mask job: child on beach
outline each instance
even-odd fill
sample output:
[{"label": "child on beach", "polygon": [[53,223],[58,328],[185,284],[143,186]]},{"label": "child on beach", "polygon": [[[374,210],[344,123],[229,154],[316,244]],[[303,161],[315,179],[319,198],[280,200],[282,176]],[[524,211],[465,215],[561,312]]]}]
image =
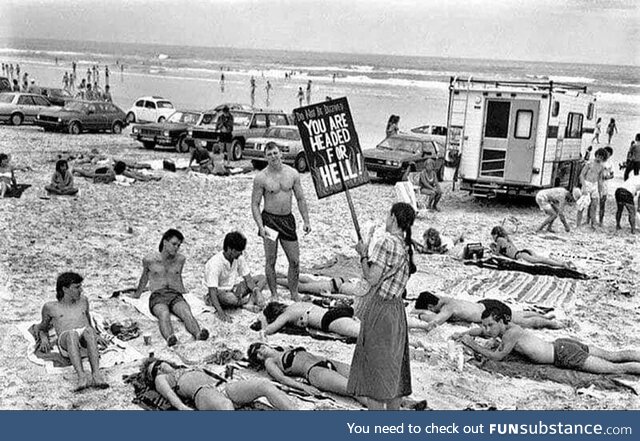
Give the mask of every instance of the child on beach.
[{"label": "child on beach", "polygon": [[[596,208],[599,204],[600,195],[602,194],[602,184],[604,177],[604,171],[603,162],[607,159],[607,154],[605,150],[601,148],[595,152],[593,161],[586,164],[582,170],[580,177],[580,181],[582,186],[582,194],[588,194],[591,199],[589,207],[588,218],[591,228],[595,230]],[[581,221],[581,217],[579,212],[578,216],[577,227],[580,227]]]},{"label": "child on beach", "polygon": [[4,197],[8,191],[10,191],[17,184],[14,171],[14,167],[11,165],[10,160],[8,155],[3,152],[0,156],[0,197]]},{"label": "child on beach", "polygon": [[489,247],[496,253],[515,260],[522,260],[534,264],[540,264],[564,268],[575,269],[574,265],[570,262],[566,262],[542,256],[529,249],[524,249],[518,250],[511,240],[503,227],[499,226],[495,226],[491,231],[491,235],[494,242]]},{"label": "child on beach", "polygon": [[536,196],[536,201],[541,210],[548,215],[547,219],[543,222],[537,230],[538,232],[543,231],[546,226],[548,232],[553,232],[552,225],[558,217],[564,226],[566,232],[570,231],[569,225],[565,218],[563,210],[566,203],[572,201],[573,199],[569,191],[561,187],[555,187],[557,188],[544,189],[539,191]]},{"label": "child on beach", "polygon": [[[58,337],[57,343],[60,353],[70,360],[78,376],[78,382],[75,391],[79,391],[89,387],[104,388],[110,387],[99,372],[99,359],[98,344],[107,344],[97,333],[92,325],[88,299],[82,295],[82,276],[72,272],[67,272],[59,275],[56,285],[56,301],[48,302],[42,307],[42,321],[37,327],[39,338],[38,350],[48,353],[51,349],[51,343],[49,339],[49,329],[53,326]],[[81,357],[88,355],[92,373],[92,377],[85,373]]]},{"label": "child on beach", "polygon": [[48,193],[59,195],[74,195],[78,193],[78,189],[74,187],[73,177],[71,172],[69,170],[68,161],[61,159],[56,162],[56,169],[52,177],[51,184],[46,186],[45,189]]}]

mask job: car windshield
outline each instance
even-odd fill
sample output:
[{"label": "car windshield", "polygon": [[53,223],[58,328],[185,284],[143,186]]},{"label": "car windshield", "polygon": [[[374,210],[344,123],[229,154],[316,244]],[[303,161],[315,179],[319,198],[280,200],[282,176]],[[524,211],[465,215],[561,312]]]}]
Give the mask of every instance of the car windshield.
[{"label": "car windshield", "polygon": [[390,137],[381,142],[377,147],[381,149],[390,150],[401,151],[411,153],[415,153],[419,151],[422,147],[423,143],[421,141],[417,140],[395,137]]},{"label": "car windshield", "polygon": [[64,105],[64,109],[66,110],[73,111],[82,111],[86,109],[86,105],[82,102],[72,101],[73,102],[68,102]]},{"label": "car windshield", "polygon": [[2,93],[4,94],[0,94],[0,103],[12,103],[15,96],[14,94],[6,94]]},{"label": "car windshield", "polygon": [[172,109],[173,107],[172,103],[168,101],[158,101],[157,103],[157,107],[159,108],[163,108]]},{"label": "car windshield", "polygon": [[234,126],[238,126],[245,127],[249,126],[251,119],[252,114],[247,112],[231,112],[233,116],[234,120]]},{"label": "car windshield", "polygon": [[173,123],[196,124],[198,120],[200,115],[196,113],[188,112],[183,112],[177,111],[170,116],[167,121]]}]

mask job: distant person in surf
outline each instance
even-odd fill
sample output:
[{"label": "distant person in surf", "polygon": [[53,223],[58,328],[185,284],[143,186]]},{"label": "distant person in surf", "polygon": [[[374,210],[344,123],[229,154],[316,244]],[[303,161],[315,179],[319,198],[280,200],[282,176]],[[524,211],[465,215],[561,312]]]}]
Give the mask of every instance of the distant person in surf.
[{"label": "distant person in surf", "polygon": [[608,145],[610,145],[613,137],[615,133],[619,132],[618,131],[615,119],[611,118],[606,130],[607,131],[608,139]]},{"label": "distant person in surf", "polygon": [[303,106],[304,94],[302,87],[299,87],[297,94],[297,96],[299,103],[299,107],[301,107]]}]

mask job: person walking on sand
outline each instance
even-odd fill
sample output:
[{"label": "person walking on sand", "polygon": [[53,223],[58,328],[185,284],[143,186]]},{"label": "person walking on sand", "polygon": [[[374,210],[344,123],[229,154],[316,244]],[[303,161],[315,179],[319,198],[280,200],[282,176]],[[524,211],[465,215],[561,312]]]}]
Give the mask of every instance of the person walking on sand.
[{"label": "person walking on sand", "polygon": [[109,77],[110,73],[109,70],[109,66],[107,65],[106,64],[104,68],[105,74],[105,89],[108,85],[109,87]]},{"label": "person walking on sand", "polygon": [[252,76],[250,80],[250,98],[251,106],[254,107],[255,105],[255,96],[256,82],[254,77]]},{"label": "person walking on sand", "polygon": [[614,118],[611,118],[606,130],[607,131],[608,139],[608,145],[610,145],[614,134],[618,132],[617,126]]},{"label": "person walking on sand", "polygon": [[163,235],[159,245],[159,252],[149,255],[142,260],[143,270],[136,290],[132,297],[139,298],[148,285],[152,293],[149,299],[149,310],[158,320],[160,331],[170,347],[177,344],[178,340],[174,332],[170,317],[172,313],[184,322],[186,329],[198,340],[207,340],[209,336],[208,330],[200,327],[193,315],[190,307],[183,297],[185,290],[182,277],[182,272],[186,261],[186,257],[178,252],[184,238],[180,231],[173,229],[169,229]]},{"label": "person walking on sand", "polygon": [[415,217],[415,212],[411,206],[405,203],[395,203],[387,216],[385,238],[375,244],[372,255],[368,256],[368,249],[361,240],[355,247],[359,255],[364,278],[369,282],[372,288],[368,294],[360,317],[362,322],[351,365],[347,387],[347,392],[353,396],[366,397],[368,410],[399,410],[402,398],[412,393],[407,317],[402,297],[411,274],[417,271],[413,262],[412,227]]},{"label": "person walking on sand", "polygon": [[606,202],[608,195],[608,183],[614,176],[613,167],[611,163],[611,158],[613,154],[613,150],[610,146],[606,146],[602,149],[606,152],[606,157],[602,164],[603,166],[603,175],[602,190],[600,195],[599,206],[599,226],[602,228],[603,224],[606,206]]},{"label": "person walking on sand", "polygon": [[309,79],[306,88],[306,104],[309,105],[310,105],[311,101],[312,83],[311,79],[310,81]]},{"label": "person walking on sand", "polygon": [[267,80],[265,89],[266,91],[266,106],[269,107],[270,105],[270,95],[272,88],[271,84],[269,80]]},{"label": "person walking on sand", "polygon": [[[42,309],[42,321],[37,325],[38,339],[38,350],[46,353],[50,351],[52,347],[49,337],[49,331],[52,326],[58,335],[57,345],[61,355],[70,360],[78,377],[77,387],[73,390],[78,391],[91,387],[103,389],[110,387],[99,371],[99,344],[106,345],[106,341],[98,335],[96,330],[93,326],[89,310],[89,301],[82,293],[82,276],[73,272],[65,272],[58,276],[56,284],[56,301],[45,303]],[[82,362],[82,357],[88,355],[92,376],[85,373]]]},{"label": "person walking on sand", "polygon": [[638,176],[640,172],[640,133],[636,133],[635,140],[631,142],[629,150],[627,154],[627,160],[624,175],[625,182],[629,177],[632,170],[635,176]]},{"label": "person walking on sand", "polygon": [[602,128],[601,129],[602,123],[602,119],[603,118],[599,117],[596,122],[594,131],[594,135],[591,142],[593,145],[593,143],[600,144],[600,140],[599,140]]},{"label": "person walking on sand", "polygon": [[[299,173],[291,167],[282,163],[281,153],[277,145],[270,142],[265,148],[265,155],[268,164],[266,168],[258,173],[254,179],[251,205],[253,217],[258,227],[258,235],[262,237],[265,251],[265,274],[268,286],[273,299],[277,298],[277,281],[275,267],[279,241],[289,262],[288,277],[288,285],[290,289],[292,299],[298,302],[299,254],[299,247],[295,219],[292,213],[292,196],[295,196],[304,223],[303,230],[307,235],[311,230],[307,204],[302,187]],[[264,208],[261,213],[260,206],[264,199]]]},{"label": "person walking on sand", "polygon": [[301,107],[303,106],[304,94],[302,87],[299,87],[297,94],[297,96],[299,103],[299,107]]}]

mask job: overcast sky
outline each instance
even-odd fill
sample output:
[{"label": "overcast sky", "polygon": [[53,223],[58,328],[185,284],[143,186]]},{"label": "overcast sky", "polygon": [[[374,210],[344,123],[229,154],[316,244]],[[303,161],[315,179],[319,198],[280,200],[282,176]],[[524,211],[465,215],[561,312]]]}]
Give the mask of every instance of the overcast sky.
[{"label": "overcast sky", "polygon": [[640,0],[314,0],[158,0],[0,0],[0,37],[14,37],[156,43],[165,44],[388,54],[602,63],[640,65]]}]

